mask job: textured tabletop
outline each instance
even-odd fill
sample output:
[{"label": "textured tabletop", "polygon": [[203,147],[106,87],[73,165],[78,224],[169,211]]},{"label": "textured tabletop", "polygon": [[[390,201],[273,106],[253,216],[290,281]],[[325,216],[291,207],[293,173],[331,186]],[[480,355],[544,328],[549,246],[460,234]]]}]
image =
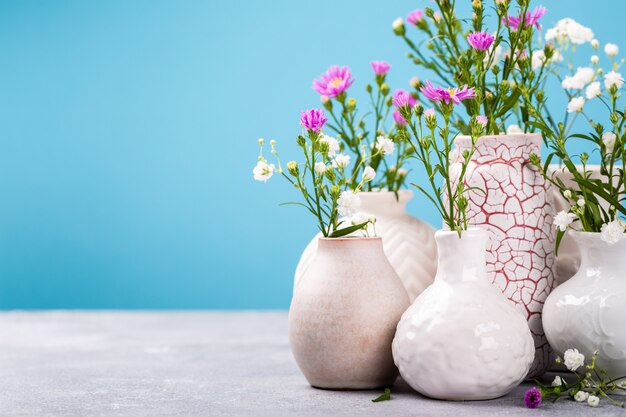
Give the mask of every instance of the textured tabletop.
[{"label": "textured tabletop", "polygon": [[571,416],[626,415],[626,411],[605,403],[596,409],[567,400],[545,404],[538,411],[524,408],[522,397],[529,384],[519,387],[508,396],[497,400],[474,402],[446,402],[427,399],[412,391],[401,381],[395,383],[391,401],[372,403],[378,392],[334,392],[311,388],[298,370],[289,349],[287,334],[287,315],[283,312],[34,312],[9,312],[0,314],[0,416],[326,416],[473,416],[484,415],[515,416],[566,415]]}]

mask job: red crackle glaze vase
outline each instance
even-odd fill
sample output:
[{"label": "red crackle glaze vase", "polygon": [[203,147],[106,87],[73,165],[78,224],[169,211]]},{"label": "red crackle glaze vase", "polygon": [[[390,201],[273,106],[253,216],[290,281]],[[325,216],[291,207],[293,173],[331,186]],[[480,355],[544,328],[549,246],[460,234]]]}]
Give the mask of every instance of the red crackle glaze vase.
[{"label": "red crackle glaze vase", "polygon": [[[535,344],[535,359],[527,378],[541,376],[552,365],[552,353],[543,329],[541,317],[544,302],[555,285],[555,243],[556,233],[553,223],[554,210],[552,194],[549,189],[549,185],[529,160],[531,154],[540,155],[542,137],[538,134],[509,134],[480,137],[477,141],[475,152],[465,174],[466,186],[480,188],[469,192],[468,221],[471,225],[485,228],[490,231],[490,241],[487,248],[487,273],[489,278],[518,309],[527,319]],[[452,158],[458,163],[460,155],[471,147],[471,137],[458,136],[455,141],[456,147]],[[453,179],[461,165],[457,163],[451,172]]]}]

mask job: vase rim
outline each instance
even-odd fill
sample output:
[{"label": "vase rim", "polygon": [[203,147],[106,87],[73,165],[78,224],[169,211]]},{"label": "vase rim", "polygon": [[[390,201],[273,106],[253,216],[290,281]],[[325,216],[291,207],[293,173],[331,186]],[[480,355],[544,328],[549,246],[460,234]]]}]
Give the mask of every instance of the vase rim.
[{"label": "vase rim", "polygon": [[[485,135],[479,136],[478,140],[492,139],[499,140],[506,140],[507,142],[524,141],[529,139],[542,139],[542,133],[515,133],[511,134],[503,133],[504,134],[492,135]],[[455,143],[457,140],[464,141],[471,140],[471,136],[467,135],[462,135],[458,134],[455,139]]]},{"label": "vase rim", "polygon": [[331,242],[345,242],[350,241],[348,242],[363,241],[381,241],[383,237],[379,236],[368,237],[360,236],[345,236],[333,238],[331,237],[326,237],[320,236],[318,241]]},{"label": "vase rim", "polygon": [[[482,236],[487,234],[487,230],[483,228],[477,227],[470,227],[466,230],[462,231],[461,236],[461,240],[465,236],[472,236],[470,237],[478,236]],[[455,235],[458,236],[458,232],[456,231],[444,229],[440,229],[435,232],[435,237],[440,236],[442,237]]]},{"label": "vase rim", "polygon": [[613,244],[611,244],[602,240],[600,232],[589,232],[583,231],[569,230],[568,232],[571,237],[578,243],[582,243],[589,247],[602,248],[610,248],[621,247],[626,246],[626,236],[619,241]]},{"label": "vase rim", "polygon": [[[378,196],[387,196],[391,194],[395,194],[395,192],[384,189],[379,189],[377,190],[365,191],[361,191],[358,193],[359,195]],[[413,191],[409,189],[399,189],[401,190],[397,190],[397,193],[404,196],[405,195],[409,197],[413,195]]]}]

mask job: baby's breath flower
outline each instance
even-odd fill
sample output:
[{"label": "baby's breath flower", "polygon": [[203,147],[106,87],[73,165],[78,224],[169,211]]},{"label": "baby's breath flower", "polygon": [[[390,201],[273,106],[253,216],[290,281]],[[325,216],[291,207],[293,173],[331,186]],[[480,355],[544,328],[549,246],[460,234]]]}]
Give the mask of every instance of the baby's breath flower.
[{"label": "baby's breath flower", "polygon": [[564,352],[564,363],[567,368],[571,371],[576,371],[580,367],[584,365],[584,359],[585,359],[584,355],[580,353],[577,349],[569,349]]},{"label": "baby's breath flower", "polygon": [[362,181],[364,182],[368,182],[374,179],[376,175],[376,173],[374,169],[372,167],[368,166],[364,169],[362,176]]},{"label": "baby's breath flower", "polygon": [[394,144],[392,140],[384,136],[381,135],[377,137],[376,148],[382,151],[383,154],[386,155],[392,154],[394,151]]},{"label": "baby's breath flower", "polygon": [[259,160],[253,170],[253,176],[256,181],[261,181],[265,182],[272,177],[276,167],[272,164],[268,164],[265,160]]},{"label": "baby's breath flower", "polygon": [[618,45],[611,43],[607,43],[604,48],[604,53],[605,51],[606,55],[612,58],[616,56],[618,54],[619,50],[619,49]]},{"label": "baby's breath flower", "polygon": [[602,225],[601,230],[601,239],[606,242],[610,244],[615,244],[623,238],[624,232],[624,225],[618,220],[614,220],[610,222]]},{"label": "baby's breath flower", "polygon": [[576,392],[576,393],[574,396],[574,400],[578,402],[584,402],[588,400],[589,395],[586,391],[580,390]]},{"label": "baby's breath flower", "polygon": [[323,174],[326,171],[327,167],[324,162],[316,162],[314,165],[314,171],[319,174]]},{"label": "baby's breath flower", "polygon": [[358,209],[360,206],[360,197],[351,190],[346,190],[341,193],[337,201],[338,207],[338,213],[342,216],[349,217],[357,213]]},{"label": "baby's breath flower", "polygon": [[331,165],[335,168],[343,169],[347,167],[350,162],[350,156],[345,154],[340,154],[336,155]]},{"label": "baby's breath flower", "polygon": [[594,395],[589,395],[588,399],[587,400],[589,406],[594,407],[598,406],[600,400],[599,397],[598,397]]}]

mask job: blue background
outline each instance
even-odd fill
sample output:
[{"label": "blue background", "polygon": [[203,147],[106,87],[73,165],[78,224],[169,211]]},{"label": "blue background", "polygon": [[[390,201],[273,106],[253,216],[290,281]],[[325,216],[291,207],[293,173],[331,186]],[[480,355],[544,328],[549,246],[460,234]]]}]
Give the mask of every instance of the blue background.
[{"label": "blue background", "polygon": [[[290,301],[293,271],[301,251],[316,230],[313,219],[297,207],[278,207],[278,203],[295,199],[297,194],[278,177],[265,184],[252,181],[251,170],[257,158],[257,137],[277,138],[284,161],[298,156],[293,142],[299,131],[299,111],[319,105],[318,95],[310,89],[311,81],[331,64],[350,65],[357,81],[351,90],[362,103],[364,85],[371,80],[370,59],[385,59],[394,65],[388,79],[393,88],[406,87],[417,69],[405,58],[406,48],[391,32],[391,21],[415,8],[431,4],[425,1],[399,1],[386,4],[375,0],[345,1],[318,0],[313,4],[288,0],[265,2],[210,0],[204,1],[134,0],[82,1],[15,1],[0,2],[0,308],[214,308],[287,308]],[[542,20],[546,28],[567,15],[593,28],[601,42],[620,42],[625,5],[616,1],[582,1],[545,1],[550,13]],[[440,222],[433,208],[420,196],[411,203],[411,211],[437,226]],[[550,93],[563,96],[556,86]]]}]

